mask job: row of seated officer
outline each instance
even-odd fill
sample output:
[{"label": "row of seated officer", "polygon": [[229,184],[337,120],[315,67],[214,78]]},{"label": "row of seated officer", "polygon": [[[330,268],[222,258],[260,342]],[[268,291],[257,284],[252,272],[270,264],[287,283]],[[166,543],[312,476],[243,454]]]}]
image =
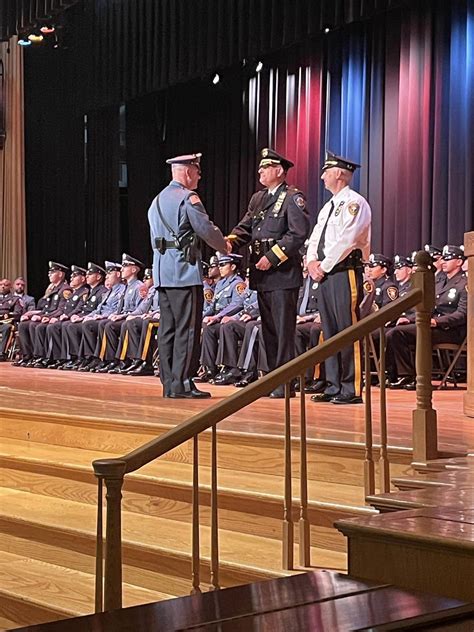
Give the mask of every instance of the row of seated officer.
[{"label": "row of seated officer", "polygon": [[[65,283],[67,267],[50,261],[49,274],[50,283],[36,310],[28,310],[21,315],[21,301],[0,284],[0,319],[10,332],[18,318],[21,358],[16,365],[133,375],[152,375],[153,334],[159,325],[158,293],[154,289],[150,270],[145,271],[143,283],[137,279],[144,264],[124,253],[121,264],[106,261],[105,268],[89,262],[88,270],[72,265],[70,284]],[[204,282],[204,310],[201,379],[215,384],[244,386],[268,371],[256,296],[238,272],[241,255],[228,254],[211,257]],[[435,266],[437,303],[432,321],[434,342],[462,342],[465,336],[467,303],[465,274],[462,269],[465,258],[461,247],[445,246],[443,251],[427,245]],[[380,254],[371,254],[365,269],[364,297],[360,307],[362,316],[405,294],[410,288],[413,258],[397,255],[394,260],[394,280],[391,276],[392,260]],[[392,388],[415,388],[413,358],[410,349],[415,337],[415,314],[413,310],[387,326],[387,355],[388,385]],[[295,347],[298,355],[320,343],[322,335],[316,296],[317,286],[304,270],[304,282],[299,293]],[[324,366],[308,371],[305,391],[316,393],[324,388]],[[0,333],[0,344],[9,336]]]}]

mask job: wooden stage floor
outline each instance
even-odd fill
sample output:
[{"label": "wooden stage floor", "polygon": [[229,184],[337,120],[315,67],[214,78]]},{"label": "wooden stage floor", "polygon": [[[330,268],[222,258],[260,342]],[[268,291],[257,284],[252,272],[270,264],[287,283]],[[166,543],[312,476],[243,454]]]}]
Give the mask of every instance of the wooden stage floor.
[{"label": "wooden stage floor", "polygon": [[[162,397],[161,383],[157,377],[133,377],[20,368],[6,363],[0,363],[0,424],[3,410],[27,411],[27,413],[70,415],[75,418],[93,418],[97,421],[103,420],[134,421],[147,426],[157,424],[173,427],[203,409],[211,406],[236,390],[233,386],[220,387],[205,384],[200,387],[213,392],[211,400],[169,400]],[[364,439],[364,405],[336,406],[330,403],[314,404],[307,397],[307,413],[308,435],[312,439],[361,443]],[[450,452],[474,451],[474,419],[464,415],[462,405],[463,389],[452,389],[434,392],[434,403],[438,416],[439,450]],[[283,400],[261,399],[220,423],[219,428],[228,431],[277,436],[283,436]],[[411,412],[415,405],[415,392],[387,391],[389,445],[396,447],[411,447]],[[372,388],[375,440],[378,436],[378,424],[379,388]],[[299,399],[291,400],[296,436],[297,431]]]}]

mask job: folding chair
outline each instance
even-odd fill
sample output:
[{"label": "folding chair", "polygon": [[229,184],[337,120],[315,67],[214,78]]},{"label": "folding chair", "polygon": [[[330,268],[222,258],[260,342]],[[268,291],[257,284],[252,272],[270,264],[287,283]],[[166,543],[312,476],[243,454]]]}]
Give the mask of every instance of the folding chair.
[{"label": "folding chair", "polygon": [[440,368],[444,374],[440,383],[437,389],[447,388],[447,382],[448,378],[452,379],[455,389],[458,385],[458,381],[454,369],[462,353],[467,353],[467,336],[461,344],[447,343],[441,343],[433,346],[433,350],[437,356]]}]

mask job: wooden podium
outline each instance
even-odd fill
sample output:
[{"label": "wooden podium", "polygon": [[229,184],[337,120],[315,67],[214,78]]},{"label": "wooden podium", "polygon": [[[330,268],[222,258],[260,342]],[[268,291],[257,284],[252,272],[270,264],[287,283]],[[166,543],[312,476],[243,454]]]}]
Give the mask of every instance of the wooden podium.
[{"label": "wooden podium", "polygon": [[464,412],[467,416],[474,417],[474,231],[465,233],[464,238],[465,255],[468,257],[468,300],[467,327],[468,331],[467,342],[467,391],[464,396]]}]

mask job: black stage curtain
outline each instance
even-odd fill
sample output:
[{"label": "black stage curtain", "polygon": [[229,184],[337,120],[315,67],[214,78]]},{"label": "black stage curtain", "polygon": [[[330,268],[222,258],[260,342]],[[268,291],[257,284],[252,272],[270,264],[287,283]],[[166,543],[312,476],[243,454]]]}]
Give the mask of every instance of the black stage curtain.
[{"label": "black stage curtain", "polygon": [[71,264],[83,265],[85,260],[86,217],[84,200],[85,192],[84,181],[84,118],[71,115],[74,91],[64,63],[59,63],[54,50],[36,50],[25,65],[25,82],[27,86],[36,86],[37,90],[25,90],[25,136],[27,249],[28,257],[28,289],[36,296],[41,296],[48,283],[47,271],[48,260]]},{"label": "black stage curtain", "polygon": [[105,259],[119,262],[123,246],[121,238],[123,221],[120,205],[119,190],[119,107],[111,107],[92,112],[87,117],[86,172],[87,176],[86,187],[86,259],[95,261],[101,265]]}]

